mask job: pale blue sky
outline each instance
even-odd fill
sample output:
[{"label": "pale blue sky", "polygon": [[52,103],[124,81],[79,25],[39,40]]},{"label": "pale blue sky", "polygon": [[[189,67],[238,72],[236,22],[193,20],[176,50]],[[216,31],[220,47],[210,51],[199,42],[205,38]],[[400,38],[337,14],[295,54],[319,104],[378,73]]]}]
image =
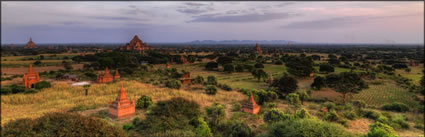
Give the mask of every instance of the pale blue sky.
[{"label": "pale blue sky", "polygon": [[288,40],[302,42],[339,43],[424,43],[424,2],[299,2],[176,2],[95,2],[46,2],[2,2],[1,10],[2,44],[15,43],[26,43],[31,36],[36,43],[122,43],[130,41],[133,35],[137,34],[144,42],[184,42],[197,40]]}]

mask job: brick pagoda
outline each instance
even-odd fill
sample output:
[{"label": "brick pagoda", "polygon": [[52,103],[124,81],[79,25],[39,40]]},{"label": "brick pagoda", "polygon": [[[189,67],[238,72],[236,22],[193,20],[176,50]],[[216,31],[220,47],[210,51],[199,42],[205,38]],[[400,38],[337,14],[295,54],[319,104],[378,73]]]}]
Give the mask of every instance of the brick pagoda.
[{"label": "brick pagoda", "polygon": [[260,110],[260,106],[256,104],[256,103],[252,94],[251,95],[249,101],[247,104],[243,104],[242,109],[243,112],[247,112],[253,114],[257,114]]},{"label": "brick pagoda", "polygon": [[137,51],[141,53],[143,53],[147,50],[151,50],[153,49],[152,47],[147,45],[146,43],[139,39],[139,38],[136,34],[131,41],[124,46],[120,46],[120,50],[123,51],[123,50],[128,51]]},{"label": "brick pagoda", "polygon": [[180,59],[182,62],[182,64],[187,64],[188,62],[186,58],[184,58],[181,54]]},{"label": "brick pagoda", "polygon": [[125,92],[122,84],[121,83],[121,88],[115,101],[111,102],[110,100],[108,113],[109,117],[117,119],[121,119],[131,117],[135,115],[135,98],[132,99],[134,100],[129,100],[127,97],[126,92]]},{"label": "brick pagoda", "polygon": [[118,80],[120,77],[118,70],[117,68],[115,71],[114,80]]},{"label": "brick pagoda", "polygon": [[29,40],[26,45],[26,46],[23,47],[26,49],[28,49],[37,48],[37,47],[34,42],[33,43],[31,36]]},{"label": "brick pagoda", "polygon": [[25,87],[26,88],[30,88],[34,87],[34,85],[32,85],[40,81],[40,79],[39,74],[34,72],[33,70],[32,63],[31,65],[30,63],[28,72],[26,75],[25,73],[23,79]]},{"label": "brick pagoda", "polygon": [[192,79],[190,77],[190,72],[186,72],[186,74],[185,72],[180,80],[182,84],[187,84],[191,83]]},{"label": "brick pagoda", "polygon": [[166,66],[167,69],[170,69],[171,67],[169,63],[167,63]]},{"label": "brick pagoda", "polygon": [[110,73],[108,68],[106,67],[104,74],[102,71],[98,76],[96,82],[99,83],[104,83],[113,82],[114,78],[113,77]]},{"label": "brick pagoda", "polygon": [[262,50],[258,43],[256,43],[256,45],[255,49],[257,54],[262,54]]},{"label": "brick pagoda", "polygon": [[272,74],[270,74],[269,80],[267,82],[268,84],[272,84],[273,80],[274,80]]}]

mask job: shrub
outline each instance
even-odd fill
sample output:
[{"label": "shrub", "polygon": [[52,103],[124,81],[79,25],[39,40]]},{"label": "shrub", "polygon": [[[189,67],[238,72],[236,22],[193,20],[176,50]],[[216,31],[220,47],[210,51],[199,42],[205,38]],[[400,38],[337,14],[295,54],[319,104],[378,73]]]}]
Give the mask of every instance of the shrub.
[{"label": "shrub", "polygon": [[272,109],[268,111],[263,114],[263,121],[266,123],[270,124],[275,123],[281,121],[283,121],[292,119],[292,116],[288,114],[283,113],[282,111],[276,108],[272,108]]},{"label": "shrub", "polygon": [[337,115],[336,111],[330,111],[326,113],[324,117],[325,120],[330,121],[336,121],[340,120],[340,118],[338,114]]},{"label": "shrub", "polygon": [[334,72],[335,71],[333,66],[327,63],[322,63],[324,64],[320,64],[320,68],[319,71],[322,72],[329,73],[330,72]]},{"label": "shrub", "polygon": [[280,78],[280,79],[273,81],[272,85],[270,86],[275,87],[279,88],[278,89],[279,94],[287,94],[295,92],[298,87],[297,82],[297,80],[295,78],[285,74],[285,75]]},{"label": "shrub", "polygon": [[204,78],[202,76],[198,75],[199,76],[195,77],[194,81],[192,82],[196,84],[201,84],[205,82]]},{"label": "shrub", "polygon": [[201,115],[199,104],[193,101],[191,101],[181,97],[176,97],[169,100],[162,101],[158,101],[155,106],[149,107],[149,113],[146,114],[146,119],[140,122],[142,123],[136,125],[136,127],[140,133],[147,134],[152,134],[160,132],[164,132],[168,130],[173,130],[194,129],[189,123],[190,120]]},{"label": "shrub", "polygon": [[394,129],[391,127],[385,124],[378,122],[377,122],[374,124],[369,126],[369,131],[367,135],[367,137],[398,137],[395,134]]},{"label": "shrub", "polygon": [[387,104],[383,105],[382,108],[383,110],[394,111],[401,112],[405,112],[409,111],[409,107],[405,104],[397,102],[389,104]]},{"label": "shrub", "polygon": [[381,114],[380,113],[373,110],[365,110],[367,111],[363,111],[363,116],[367,118],[375,120],[378,119],[378,118]]},{"label": "shrub", "polygon": [[122,128],[124,129],[122,130],[128,131],[134,128],[133,124],[129,123],[125,123]]},{"label": "shrub", "polygon": [[232,89],[229,85],[225,84],[218,84],[218,86],[222,89],[226,91],[231,91]]},{"label": "shrub", "polygon": [[36,89],[40,89],[39,90],[44,88],[48,88],[52,86],[51,85],[50,82],[45,81],[41,81],[39,82],[34,84],[34,88]]},{"label": "shrub", "polygon": [[10,94],[12,93],[12,89],[9,87],[1,87],[1,95],[5,95]]},{"label": "shrub", "polygon": [[339,125],[331,123],[325,122],[315,119],[299,119],[297,120],[292,120],[280,122],[273,124],[267,132],[261,135],[263,137],[351,137],[354,136],[345,131],[343,127]]},{"label": "shrub", "polygon": [[229,73],[231,73],[235,71],[234,66],[231,64],[226,64],[223,66],[224,70],[222,71]]},{"label": "shrub", "polygon": [[212,85],[207,85],[205,90],[207,94],[211,95],[215,95],[217,92],[216,86]]},{"label": "shrub", "polygon": [[208,120],[209,122],[213,127],[218,125],[219,124],[221,120],[225,119],[225,109],[224,105],[218,104],[219,103],[216,103],[212,104],[212,106],[209,106],[205,107],[205,111],[207,112]]},{"label": "shrub", "polygon": [[127,136],[123,130],[119,128],[115,127],[111,125],[105,121],[90,117],[83,116],[75,113],[59,113],[49,113],[39,118],[33,120],[29,119],[21,119],[8,123],[3,127],[1,132],[3,137],[22,136],[34,137],[49,136],[82,136],[86,137],[109,136],[123,137]]},{"label": "shrub", "polygon": [[165,84],[166,87],[176,89],[180,89],[181,85],[181,82],[177,80],[169,80],[171,81],[167,81]]},{"label": "shrub", "polygon": [[237,121],[237,122],[234,123],[227,132],[228,135],[226,136],[233,137],[251,137],[252,135],[250,127],[246,124],[242,122]]},{"label": "shrub", "polygon": [[212,135],[211,130],[208,126],[208,125],[204,120],[202,117],[197,117],[193,119],[190,122],[191,125],[195,127],[194,132],[196,133],[197,137],[211,137]]},{"label": "shrub", "polygon": [[235,70],[238,72],[243,72],[244,71],[244,67],[240,64],[238,64],[237,66],[236,64]]},{"label": "shrub", "polygon": [[297,106],[300,105],[301,102],[299,98],[299,95],[295,93],[292,93],[288,94],[285,98],[288,102],[289,104]]},{"label": "shrub", "polygon": [[141,109],[145,109],[147,108],[153,104],[152,98],[148,96],[144,95],[142,96],[137,100],[136,104],[136,108]]},{"label": "shrub", "polygon": [[308,111],[306,109],[302,108],[298,110],[297,109],[295,116],[295,118],[311,118],[312,117]]},{"label": "shrub", "polygon": [[240,111],[242,107],[243,106],[239,103],[233,103],[231,107],[231,111]]},{"label": "shrub", "polygon": [[210,85],[217,85],[217,78],[215,76],[211,75],[210,74],[207,78],[207,83],[205,84]]},{"label": "shrub", "polygon": [[261,63],[257,63],[253,66],[256,68],[264,68],[264,65]]},{"label": "shrub", "polygon": [[312,84],[311,85],[312,88],[318,90],[322,89],[321,88],[326,86],[325,78],[321,77],[322,76],[319,76],[315,77],[315,78]]}]

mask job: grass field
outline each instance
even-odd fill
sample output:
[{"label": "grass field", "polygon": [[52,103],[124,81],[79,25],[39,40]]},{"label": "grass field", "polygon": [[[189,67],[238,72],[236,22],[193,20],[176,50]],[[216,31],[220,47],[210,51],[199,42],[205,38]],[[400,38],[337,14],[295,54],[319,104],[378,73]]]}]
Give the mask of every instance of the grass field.
[{"label": "grass field", "polygon": [[247,99],[245,95],[235,91],[220,91],[214,96],[208,95],[202,92],[191,92],[183,90],[176,90],[165,88],[160,88],[150,85],[144,84],[134,81],[122,81],[117,83],[105,84],[95,84],[90,87],[89,92],[89,96],[85,96],[83,87],[73,87],[63,82],[59,82],[53,85],[53,87],[46,89],[34,94],[17,94],[1,96],[1,113],[2,111],[1,120],[2,118],[1,124],[3,125],[9,121],[21,118],[34,118],[39,117],[48,112],[60,112],[67,111],[76,106],[85,106],[90,107],[91,110],[99,107],[107,107],[109,101],[115,99],[119,90],[121,82],[123,84],[128,96],[132,99],[136,96],[146,95],[152,97],[153,101],[156,102],[160,100],[167,100],[173,97],[183,97],[195,101],[202,106],[210,105],[214,102],[217,102],[225,104],[229,104]]},{"label": "grass field", "polygon": [[[178,64],[180,65],[173,64],[172,67],[174,67],[180,70],[183,69],[187,71],[191,72],[191,76],[194,78],[198,75],[203,76],[205,79],[210,75],[217,77],[219,83],[227,84],[233,88],[240,88],[259,89],[263,89],[267,88],[267,84],[261,80],[260,82],[255,78],[252,76],[250,72],[237,72],[231,73],[231,74],[219,71],[210,71],[204,70],[203,63],[196,63],[198,64],[182,65]],[[284,65],[280,65],[264,64],[265,68],[263,69],[269,74],[271,73],[275,79],[282,75],[286,71],[286,67]]]},{"label": "grass field", "polygon": [[413,80],[414,85],[415,84],[418,84],[419,85],[420,80],[423,75],[423,72],[422,72],[424,68],[423,66],[425,65],[421,64],[415,67],[409,67],[411,68],[411,72],[405,72],[404,69],[399,69],[394,72],[397,74],[399,74],[404,77],[409,79]]}]

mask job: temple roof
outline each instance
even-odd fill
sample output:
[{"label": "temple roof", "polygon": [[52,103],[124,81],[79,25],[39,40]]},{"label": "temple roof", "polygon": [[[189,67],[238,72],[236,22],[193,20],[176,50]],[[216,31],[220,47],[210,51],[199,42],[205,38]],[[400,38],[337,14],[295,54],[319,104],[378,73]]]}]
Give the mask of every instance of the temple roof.
[{"label": "temple roof", "polygon": [[118,101],[119,102],[128,100],[126,93],[123,87],[123,84],[121,84],[121,88],[119,92],[118,97],[117,96],[116,101]]}]

